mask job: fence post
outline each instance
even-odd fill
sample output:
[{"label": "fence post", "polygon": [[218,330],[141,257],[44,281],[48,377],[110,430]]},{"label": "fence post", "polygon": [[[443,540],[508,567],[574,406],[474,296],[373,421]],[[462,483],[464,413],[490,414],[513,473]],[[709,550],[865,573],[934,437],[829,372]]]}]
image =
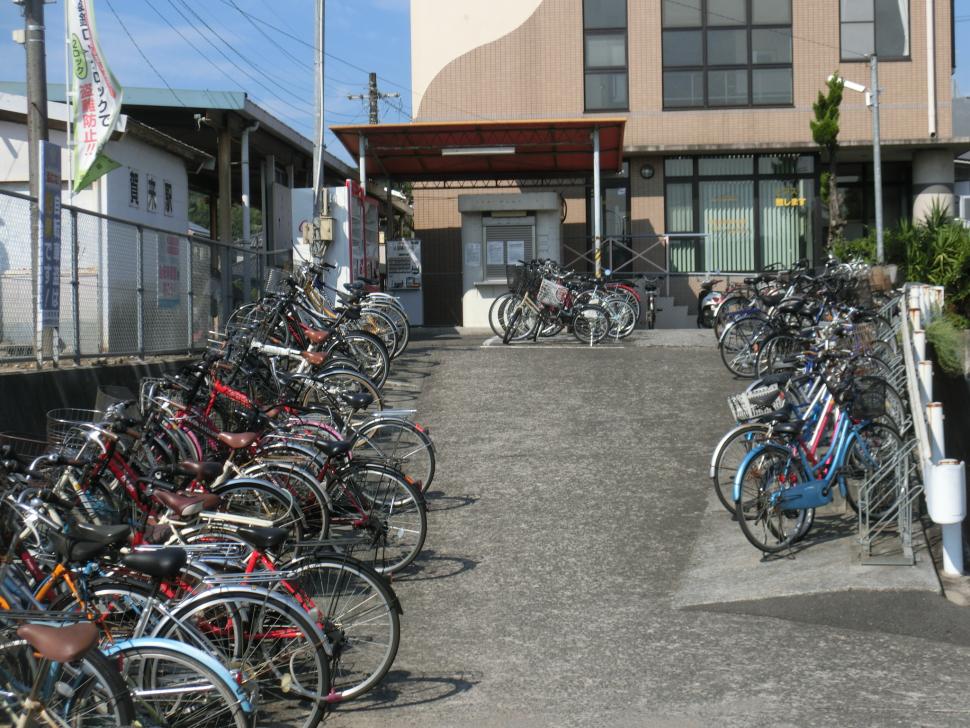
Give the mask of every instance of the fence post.
[{"label": "fence post", "polygon": [[138,225],[136,228],[136,265],[137,269],[136,280],[136,303],[137,347],[139,357],[143,359],[145,355],[144,338],[144,268],[143,264],[144,250],[144,232],[142,226]]},{"label": "fence post", "polygon": [[75,343],[74,360],[75,364],[80,365],[81,357],[79,277],[79,252],[78,215],[76,209],[70,209],[71,229],[71,258],[72,314],[72,326]]},{"label": "fence post", "polygon": [[191,353],[193,349],[194,303],[194,297],[193,284],[194,280],[193,271],[193,244],[191,238],[185,238],[187,245],[187,289],[186,293],[187,307],[187,352]]}]

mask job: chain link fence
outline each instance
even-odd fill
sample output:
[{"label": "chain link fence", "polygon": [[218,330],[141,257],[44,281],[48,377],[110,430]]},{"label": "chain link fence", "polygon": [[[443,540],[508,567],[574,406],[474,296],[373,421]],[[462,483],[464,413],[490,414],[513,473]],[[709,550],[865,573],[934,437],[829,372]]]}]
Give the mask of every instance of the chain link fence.
[{"label": "chain link fence", "polygon": [[[66,205],[62,207],[59,329],[57,342],[44,345],[43,358],[51,358],[55,344],[59,358],[136,355],[143,356],[194,351],[204,347],[210,330],[220,330],[234,307],[256,299],[262,293],[260,252],[192,235],[181,234],[124,221]],[[0,363],[40,359],[35,344],[33,297],[34,272],[31,264],[30,197],[0,190]]]}]

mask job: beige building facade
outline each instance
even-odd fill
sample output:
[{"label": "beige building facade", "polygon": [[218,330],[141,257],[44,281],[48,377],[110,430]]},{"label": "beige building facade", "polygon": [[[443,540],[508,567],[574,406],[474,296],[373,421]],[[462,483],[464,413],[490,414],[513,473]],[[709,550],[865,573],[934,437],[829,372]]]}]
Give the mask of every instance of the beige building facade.
[{"label": "beige building facade", "polygon": [[[605,176],[601,200],[604,235],[612,240],[609,263],[624,273],[670,276],[672,293],[688,304],[691,284],[710,271],[742,273],[803,258],[820,259],[826,224],[818,183],[827,163],[811,139],[812,104],[832,73],[868,88],[871,54],[879,58],[883,191],[886,224],[921,214],[935,199],[952,200],[953,158],[970,146],[952,132],[953,6],[949,0],[451,0],[411,0],[413,110],[417,121],[626,117],[623,170]],[[482,192],[452,188],[415,191],[415,228],[426,243],[426,289],[439,323],[464,323],[461,307],[446,304],[461,294],[461,195]],[[850,237],[865,235],[873,222],[872,114],[865,94],[846,89],[842,108],[840,174]],[[583,268],[591,242],[590,179],[512,181],[500,192],[555,191],[563,201],[561,261]]]}]

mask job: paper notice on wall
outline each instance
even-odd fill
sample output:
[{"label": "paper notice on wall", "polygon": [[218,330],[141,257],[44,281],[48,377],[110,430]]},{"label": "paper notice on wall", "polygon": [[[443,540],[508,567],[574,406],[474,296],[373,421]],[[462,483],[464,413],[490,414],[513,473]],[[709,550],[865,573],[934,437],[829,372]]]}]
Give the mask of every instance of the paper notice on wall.
[{"label": "paper notice on wall", "polygon": [[504,257],[505,247],[505,241],[487,241],[487,255],[486,259],[489,266],[496,265],[504,265],[505,261]]},{"label": "paper notice on wall", "polygon": [[481,244],[477,242],[470,242],[465,244],[464,249],[464,265],[468,268],[477,269],[481,267]]},{"label": "paper notice on wall", "polygon": [[524,241],[507,241],[507,254],[509,264],[515,264],[519,261],[525,259],[525,245]]}]

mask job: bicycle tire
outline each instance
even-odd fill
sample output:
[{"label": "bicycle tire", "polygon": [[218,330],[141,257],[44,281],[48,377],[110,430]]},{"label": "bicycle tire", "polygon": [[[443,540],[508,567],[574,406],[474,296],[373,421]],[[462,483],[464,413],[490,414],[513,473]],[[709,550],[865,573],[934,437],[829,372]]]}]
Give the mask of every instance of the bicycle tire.
[{"label": "bicycle tire", "polygon": [[[45,682],[52,687],[41,696],[42,708],[70,725],[80,728],[114,728],[131,725],[135,719],[135,711],[129,691],[114,665],[95,648],[76,661],[64,664],[48,663],[50,679]],[[0,689],[5,694],[0,709],[0,718],[10,717],[10,725],[14,725],[27,707],[23,704],[35,681],[41,662],[37,659],[33,648],[25,640],[13,639],[0,645]],[[55,688],[59,683],[64,685],[66,695]]]},{"label": "bicycle tire", "polygon": [[[895,427],[881,422],[873,421],[860,427],[846,454],[842,470],[839,474],[847,502],[855,513],[859,513],[864,504],[860,500],[860,491],[866,480],[870,479],[902,449],[903,438]],[[880,520],[897,509],[899,491],[897,473],[890,470],[870,486],[867,511],[868,519]]]},{"label": "bicycle tire", "polygon": [[225,676],[206,663],[196,649],[177,643],[171,647],[160,644],[161,640],[145,640],[113,646],[110,651],[111,659],[118,663],[134,696],[136,719],[143,725],[163,725],[167,728],[192,728],[199,725],[216,728],[249,728],[250,715]]},{"label": "bicycle tire", "polygon": [[[182,601],[164,616],[154,631],[154,636],[176,640],[190,628],[192,638],[199,633],[207,640],[210,653],[225,664],[232,665],[243,688],[260,696],[256,719],[256,725],[276,723],[302,728],[315,728],[324,717],[330,682],[328,656],[325,650],[326,638],[309,614],[293,599],[279,593],[253,587],[231,587],[219,586]],[[244,628],[231,634],[212,628],[227,613],[237,614]]]},{"label": "bicycle tire", "polygon": [[363,462],[376,462],[395,468],[413,480],[423,494],[427,492],[434,478],[436,467],[436,454],[433,442],[422,428],[407,419],[378,417],[364,422],[357,430],[361,434],[355,441],[352,453],[354,459]]},{"label": "bicycle tire", "polygon": [[789,475],[794,475],[797,482],[803,482],[807,479],[799,463],[786,448],[776,444],[768,443],[753,451],[757,453],[746,462],[738,472],[741,488],[735,501],[736,518],[746,539],[754,546],[765,553],[776,553],[787,549],[807,532],[806,521],[809,516],[809,509],[794,511],[780,507],[779,498],[781,489],[789,484]]},{"label": "bicycle tire", "polygon": [[382,574],[397,573],[413,562],[423,548],[427,535],[427,521],[425,501],[420,492],[400,473],[383,465],[351,462],[336,472],[328,484],[328,493],[332,510],[331,527],[333,534],[346,533],[355,534],[365,528],[372,539],[367,556],[360,554],[359,558]]},{"label": "bicycle tire", "polygon": [[610,327],[610,319],[607,310],[596,304],[585,304],[574,309],[573,325],[572,329],[575,337],[580,342],[591,346],[602,341],[608,335]]},{"label": "bicycle tire", "polygon": [[734,479],[743,460],[754,447],[764,442],[769,429],[768,425],[760,423],[748,423],[736,427],[724,437],[718,445],[712,460],[711,474],[713,487],[719,501],[733,517],[736,513],[736,507],[733,497]]},{"label": "bicycle tire", "polygon": [[312,606],[303,599],[311,601],[318,625],[334,646],[334,654],[331,660],[331,681],[330,696],[342,701],[356,698],[377,686],[388,672],[396,657],[400,641],[400,606],[396,596],[382,575],[355,559],[339,556],[312,556],[289,562],[283,568],[294,576],[274,586],[274,590],[290,592],[308,609]]}]

